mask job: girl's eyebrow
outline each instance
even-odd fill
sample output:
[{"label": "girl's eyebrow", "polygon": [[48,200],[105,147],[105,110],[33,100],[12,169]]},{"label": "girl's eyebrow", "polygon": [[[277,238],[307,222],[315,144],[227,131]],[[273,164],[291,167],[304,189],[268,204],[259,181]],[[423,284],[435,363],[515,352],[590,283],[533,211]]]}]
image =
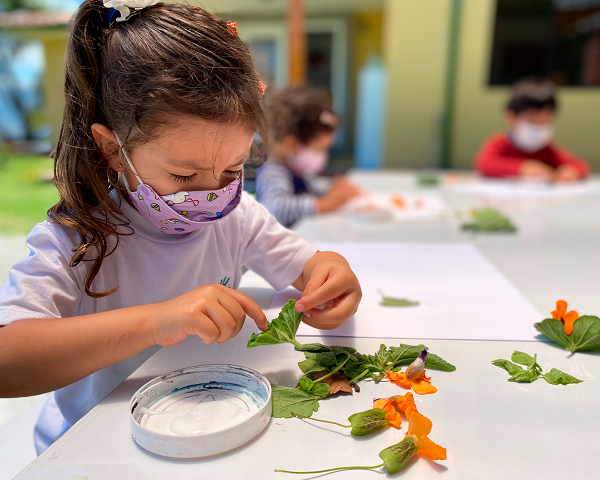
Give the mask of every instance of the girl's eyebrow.
[{"label": "girl's eyebrow", "polygon": [[[212,170],[214,166],[200,166],[196,161],[192,160],[181,160],[168,159],[167,162],[169,165],[182,168],[193,170]],[[228,168],[233,168],[241,166],[247,161],[249,157],[244,157],[236,163],[229,166]]]}]

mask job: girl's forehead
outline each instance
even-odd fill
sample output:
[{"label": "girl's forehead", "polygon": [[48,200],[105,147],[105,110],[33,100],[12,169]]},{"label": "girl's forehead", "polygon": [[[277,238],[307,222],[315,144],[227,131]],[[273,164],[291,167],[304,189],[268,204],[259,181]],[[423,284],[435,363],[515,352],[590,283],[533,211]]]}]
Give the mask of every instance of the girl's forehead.
[{"label": "girl's forehead", "polygon": [[158,136],[140,148],[153,151],[156,155],[164,159],[168,158],[174,161],[183,162],[193,159],[196,164],[203,159],[212,166],[215,159],[229,162],[248,155],[255,134],[243,124],[227,124],[212,122],[200,119],[188,119],[174,122],[166,126]]}]

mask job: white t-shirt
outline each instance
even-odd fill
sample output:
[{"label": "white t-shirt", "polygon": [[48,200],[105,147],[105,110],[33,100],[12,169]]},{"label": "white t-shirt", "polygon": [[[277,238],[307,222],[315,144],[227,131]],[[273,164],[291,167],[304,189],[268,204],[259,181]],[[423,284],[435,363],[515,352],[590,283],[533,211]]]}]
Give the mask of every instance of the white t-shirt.
[{"label": "white t-shirt", "polygon": [[[73,246],[79,246],[79,237],[73,232],[67,232],[47,220],[34,228],[26,239],[31,255],[11,268],[8,279],[0,289],[0,326],[28,318],[53,318],[70,317],[165,301],[203,285],[220,283],[234,289],[239,286],[243,265],[264,277],[274,288],[280,290],[290,285],[302,272],[306,263],[318,250],[297,234],[286,229],[248,194],[244,193],[238,207],[225,218],[200,230],[188,234],[170,235],[158,231],[125,201],[121,201],[121,209],[129,221],[134,234],[121,237],[117,249],[105,259],[92,285],[92,291],[107,291],[119,286],[115,293],[103,298],[93,298],[86,295],[83,286],[89,262],[82,262],[74,268],[69,266]],[[103,369],[55,392],[56,403],[68,424],[72,426],[161,347],[152,347],[130,358]],[[113,191],[113,198],[119,198]]]}]

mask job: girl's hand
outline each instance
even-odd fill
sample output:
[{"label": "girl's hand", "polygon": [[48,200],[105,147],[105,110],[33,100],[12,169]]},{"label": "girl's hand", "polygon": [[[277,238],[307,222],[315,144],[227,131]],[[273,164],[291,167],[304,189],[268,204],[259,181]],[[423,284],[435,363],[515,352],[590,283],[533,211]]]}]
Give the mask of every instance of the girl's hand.
[{"label": "girl's hand", "polygon": [[168,301],[158,304],[151,321],[154,344],[165,346],[175,345],[190,335],[197,335],[207,344],[216,342],[223,343],[237,335],[243,326],[246,315],[250,316],[261,330],[268,330],[266,317],[258,305],[251,299],[240,292],[224,286],[215,284],[197,288],[185,294]]},{"label": "girl's hand", "polygon": [[351,316],[355,314],[362,296],[362,292],[357,278],[351,269],[347,261],[339,254],[332,252],[318,252],[307,263],[304,273],[293,285],[297,288],[304,291],[302,297],[296,304],[296,311],[304,313],[305,317],[303,321],[307,324],[315,328],[327,330],[333,329],[341,325]]}]

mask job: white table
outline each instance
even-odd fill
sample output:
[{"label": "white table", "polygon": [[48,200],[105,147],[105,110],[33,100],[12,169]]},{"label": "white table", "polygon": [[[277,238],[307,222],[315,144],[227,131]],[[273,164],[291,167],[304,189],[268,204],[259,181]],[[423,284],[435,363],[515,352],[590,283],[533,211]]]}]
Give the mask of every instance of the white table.
[{"label": "white table", "polygon": [[[570,354],[552,344],[537,342],[477,342],[428,340],[428,347],[458,367],[455,373],[431,371],[438,394],[417,398],[417,407],[435,423],[430,438],[448,449],[448,461],[434,463],[423,458],[413,459],[402,474],[429,480],[440,477],[458,479],[530,479],[597,478],[600,467],[600,454],[598,402],[600,395],[600,355],[590,354]],[[346,431],[308,421],[274,419],[264,433],[251,443],[223,456],[202,460],[180,461],[153,456],[137,446],[129,434],[128,403],[134,391],[152,378],[178,368],[205,363],[236,363],[252,367],[267,375],[272,382],[293,387],[300,374],[295,363],[304,357],[286,344],[245,350],[246,339],[255,328],[249,321],[236,339],[224,345],[206,345],[191,337],[178,346],[162,349],[32,464],[17,478],[23,479],[122,479],[153,478],[201,479],[296,478],[272,472],[274,468],[306,470],[348,465],[370,465],[379,463],[378,451],[401,440],[405,431],[387,430],[359,439],[350,438]],[[600,313],[600,197],[581,197],[557,201],[523,202],[505,207],[520,228],[519,235],[470,236],[458,232],[456,225],[440,223],[415,223],[378,228],[376,234],[335,215],[304,221],[297,229],[312,241],[400,241],[451,242],[472,241],[540,311],[548,311],[556,299],[564,297],[579,307],[580,312]],[[496,358],[509,358],[514,349],[537,354],[544,371],[555,367],[585,380],[582,385],[551,386],[540,380],[532,384],[507,383],[508,374],[489,363]],[[343,421],[349,414],[371,408],[373,398],[403,393],[402,389],[388,383],[363,383],[361,393],[322,401],[317,418]],[[269,307],[274,291],[251,272],[245,276],[242,290],[256,299],[263,310]],[[365,187],[377,186],[393,191],[408,183],[408,176],[387,174],[360,174],[355,177]],[[400,343],[396,340],[304,337],[303,342],[320,341],[331,344],[350,345],[365,353],[375,351],[381,343]],[[445,193],[446,200],[454,208],[473,207],[473,198]],[[334,474],[341,479],[363,479],[378,475],[364,470]]]}]

